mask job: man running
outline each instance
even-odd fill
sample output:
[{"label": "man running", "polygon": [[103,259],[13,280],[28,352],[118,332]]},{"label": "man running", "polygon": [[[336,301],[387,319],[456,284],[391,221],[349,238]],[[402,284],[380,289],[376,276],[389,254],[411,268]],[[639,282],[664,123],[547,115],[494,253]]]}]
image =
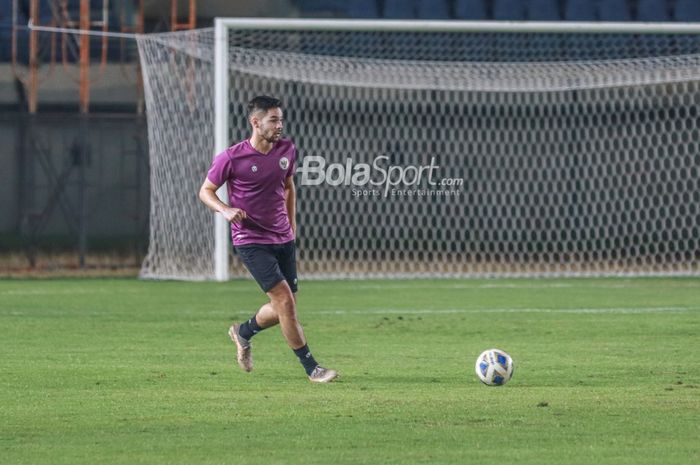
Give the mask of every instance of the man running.
[{"label": "man running", "polygon": [[[255,334],[279,323],[285,339],[302,364],[310,381],[322,383],[330,382],[338,376],[337,372],[319,365],[310,352],[301,326],[297,318],[296,304],[297,278],[294,240],[296,231],[295,208],[296,195],[293,177],[297,160],[296,148],[291,140],[282,138],[283,122],[282,103],[278,99],[266,96],[257,96],[248,103],[248,118],[252,128],[252,135],[216,156],[199,193],[200,200],[211,209],[222,214],[230,223],[234,247],[247,269],[270,299],[249,320],[241,324],[233,323],[228,334],[237,347],[237,359],[241,368],[250,373],[253,367],[250,341]],[[227,183],[229,206],[220,201],[216,192],[223,183]]]}]

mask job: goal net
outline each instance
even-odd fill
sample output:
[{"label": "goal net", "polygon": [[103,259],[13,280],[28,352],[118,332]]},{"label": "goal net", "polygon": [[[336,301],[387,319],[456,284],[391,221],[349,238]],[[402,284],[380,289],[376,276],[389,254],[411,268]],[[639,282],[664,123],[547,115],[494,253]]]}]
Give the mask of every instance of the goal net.
[{"label": "goal net", "polygon": [[[267,94],[283,99],[286,133],[295,141],[300,157],[297,169],[298,266],[301,277],[417,277],[699,274],[700,251],[700,36],[690,33],[637,31],[633,33],[569,32],[477,31],[448,22],[450,30],[415,22],[415,30],[365,27],[361,30],[246,27],[227,27],[225,57],[226,96],[215,111],[215,29],[140,36],[138,40],[145,82],[151,165],[150,243],[142,278],[214,279],[216,262],[215,217],[196,197],[216,148],[216,122],[227,122],[218,139],[229,146],[249,136],[245,105],[254,95]],[[247,275],[228,243],[224,249],[227,274],[233,278]]]}]

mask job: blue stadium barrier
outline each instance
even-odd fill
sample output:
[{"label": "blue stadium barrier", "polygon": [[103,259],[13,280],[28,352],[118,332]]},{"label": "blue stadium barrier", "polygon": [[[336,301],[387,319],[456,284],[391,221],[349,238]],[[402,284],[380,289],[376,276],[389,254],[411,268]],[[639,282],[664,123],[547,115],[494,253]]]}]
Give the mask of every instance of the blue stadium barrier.
[{"label": "blue stadium barrier", "polygon": [[[39,0],[38,4],[39,10],[39,23],[43,24],[47,23],[52,20],[53,16],[52,11],[50,7],[49,0]],[[25,8],[28,17],[30,16],[29,13],[30,12],[29,1],[27,1],[25,6],[20,6],[19,9]]]},{"label": "blue stadium barrier", "polygon": [[295,0],[294,3],[300,11],[302,17],[313,17],[346,16],[349,0]]},{"label": "blue stadium barrier", "polygon": [[0,24],[5,24],[9,21],[11,24],[12,6],[12,0],[0,0]]},{"label": "blue stadium barrier", "polygon": [[[493,4],[493,20],[526,20],[524,0],[495,0]],[[512,47],[512,43],[513,39],[511,35],[500,35],[493,39],[489,39],[492,45],[489,61],[508,61],[512,59],[514,51],[518,59],[522,59],[522,55],[519,55],[521,47]]]},{"label": "blue stadium barrier", "polygon": [[384,5],[384,17],[390,19],[412,19],[416,18],[416,12],[414,2],[410,0],[385,0]]},{"label": "blue stadium barrier", "polygon": [[626,0],[600,0],[598,7],[598,16],[601,21],[631,21],[631,16],[629,6]]},{"label": "blue stadium barrier", "polygon": [[526,7],[526,16],[528,20],[541,21],[554,21],[561,20],[561,16],[559,10],[559,0],[528,0]]},{"label": "blue stadium barrier", "polygon": [[564,19],[568,21],[597,21],[597,11],[596,4],[589,0],[567,0],[564,9]]},{"label": "blue stadium barrier", "polygon": [[648,21],[653,22],[666,21],[670,21],[670,14],[666,0],[639,0],[637,7],[637,15],[636,20],[641,21]]},{"label": "blue stadium barrier", "polygon": [[522,0],[494,0],[493,7],[493,12],[494,20],[525,20],[525,8]]},{"label": "blue stadium barrier", "polygon": [[449,7],[446,0],[417,0],[417,17],[420,19],[450,19]]},{"label": "blue stadium barrier", "polygon": [[354,0],[349,3],[347,11],[349,17],[354,18],[377,18],[380,16],[379,7],[377,0]]},{"label": "blue stadium barrier", "polygon": [[[485,61],[492,57],[491,49],[492,45],[490,41],[484,40],[482,45],[478,49],[478,53],[474,53],[474,37],[470,37],[459,35],[453,41],[452,55],[466,60]],[[490,0],[456,0],[454,4],[454,18],[460,20],[485,20],[489,19],[487,8],[487,4]]]},{"label": "blue stadium barrier", "polygon": [[[0,0],[0,62],[10,62],[12,54],[11,45],[12,23],[12,0]],[[24,31],[20,31],[17,36],[17,48],[18,58],[26,63],[28,55],[28,34]],[[17,20],[19,24],[27,24],[27,19],[21,7],[17,15]]]},{"label": "blue stadium barrier", "polygon": [[10,60],[11,56],[11,30],[12,24],[11,13],[11,9],[6,9],[6,0],[2,0],[0,4],[0,62],[5,62]]},{"label": "blue stadium barrier", "polygon": [[[674,7],[671,16],[675,21],[690,22],[700,22],[700,2],[697,0],[677,0],[671,5]],[[676,46],[675,52],[681,54],[696,54],[700,53],[700,38],[696,35],[688,36],[677,36],[673,38]]]},{"label": "blue stadium barrier", "polygon": [[[617,58],[639,56],[640,50],[644,48],[644,39],[639,40],[633,36],[611,36],[605,35],[600,38],[598,47],[605,52],[599,57],[604,58]],[[632,20],[632,14],[627,0],[600,0],[598,7],[598,16],[601,21],[609,21],[624,22]]]},{"label": "blue stadium barrier", "polygon": [[488,18],[486,7],[484,0],[456,0],[454,6],[455,11],[454,11],[456,19],[465,20],[484,20]]},{"label": "blue stadium barrier", "polygon": [[674,16],[675,21],[692,22],[700,22],[700,1],[696,0],[677,0],[675,5]]},{"label": "blue stadium barrier", "polygon": [[[434,34],[428,34],[426,35],[421,35],[418,41],[422,50],[420,53],[424,55],[424,59],[446,60],[453,54],[451,52],[455,39],[454,35]],[[449,5],[446,0],[416,0],[416,6],[417,18],[425,20],[441,20],[450,19]]]},{"label": "blue stadium barrier", "polygon": [[[566,43],[561,35],[550,35],[552,34],[541,35],[535,34],[523,40],[529,50],[528,55],[536,56],[546,50],[554,60],[564,58]],[[561,19],[558,0],[527,0],[526,7],[526,16],[528,20],[537,21],[556,21]]]}]

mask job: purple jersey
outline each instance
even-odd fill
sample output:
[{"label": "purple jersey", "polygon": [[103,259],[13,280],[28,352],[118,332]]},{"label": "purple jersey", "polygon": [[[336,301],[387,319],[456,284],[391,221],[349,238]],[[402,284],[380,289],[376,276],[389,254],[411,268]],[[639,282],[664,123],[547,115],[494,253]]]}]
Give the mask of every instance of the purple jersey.
[{"label": "purple jersey", "polygon": [[258,244],[280,244],[292,241],[294,237],[286,208],[284,193],[286,179],[295,173],[296,159],[296,148],[291,140],[283,139],[276,142],[269,154],[263,154],[252,147],[249,140],[245,140],[229,148],[215,157],[207,176],[210,181],[218,186],[227,181],[229,205],[244,210],[247,216],[238,224],[231,223],[231,232],[234,245]]}]

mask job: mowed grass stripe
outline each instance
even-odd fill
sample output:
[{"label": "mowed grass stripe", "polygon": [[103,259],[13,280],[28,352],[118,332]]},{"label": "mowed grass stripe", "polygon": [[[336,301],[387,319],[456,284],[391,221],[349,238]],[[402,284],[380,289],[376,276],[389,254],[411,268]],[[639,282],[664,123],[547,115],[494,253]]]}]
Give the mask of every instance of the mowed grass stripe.
[{"label": "mowed grass stripe", "polygon": [[645,308],[641,307],[619,308],[516,308],[423,308],[419,309],[411,308],[386,308],[346,310],[342,309],[334,310],[323,310],[311,312],[317,314],[345,315],[350,314],[374,314],[378,315],[387,314],[424,314],[428,315],[433,314],[454,314],[469,313],[473,314],[492,313],[560,313],[583,314],[603,314],[607,313],[618,314],[661,313],[678,313],[692,311],[699,311],[700,307],[651,307]]}]

